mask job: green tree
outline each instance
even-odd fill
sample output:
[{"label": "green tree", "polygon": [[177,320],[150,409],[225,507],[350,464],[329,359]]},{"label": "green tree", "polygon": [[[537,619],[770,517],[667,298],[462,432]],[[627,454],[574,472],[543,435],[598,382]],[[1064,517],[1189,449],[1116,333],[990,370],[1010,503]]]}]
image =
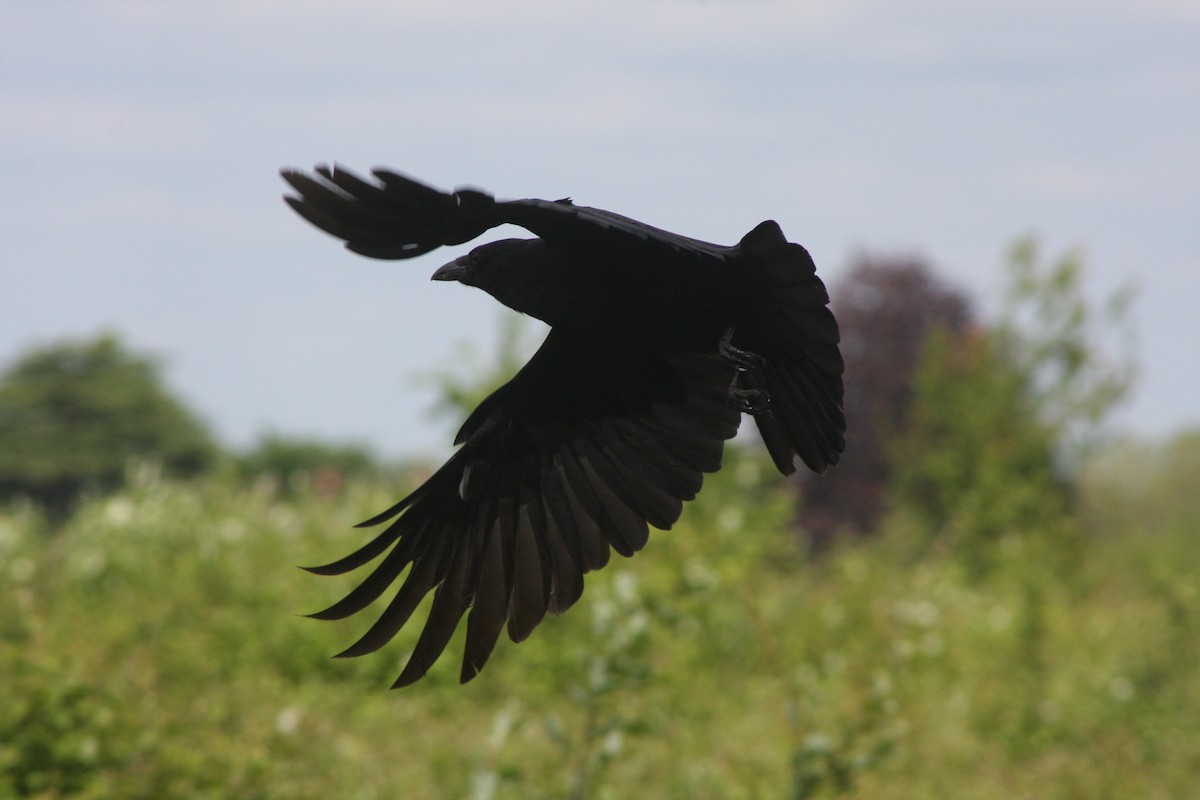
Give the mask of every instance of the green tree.
[{"label": "green tree", "polygon": [[981,329],[972,335],[954,339],[940,331],[929,339],[915,379],[915,399],[907,430],[893,442],[891,494],[892,506],[916,523],[928,541],[948,537],[973,559],[987,558],[982,549],[1011,530],[1028,530],[1060,518],[1065,508],[1063,488],[1055,475],[1055,439],[1052,430],[1038,419],[1025,374],[1007,359],[993,336]]},{"label": "green tree", "polygon": [[1135,351],[1136,336],[1129,315],[1135,292],[1131,285],[1122,285],[1097,306],[1089,301],[1084,291],[1085,262],[1080,250],[1068,251],[1051,264],[1042,264],[1039,244],[1032,235],[1018,239],[1009,252],[1008,284],[1003,312],[993,332],[1008,361],[1024,376],[1030,399],[1040,419],[1049,426],[1056,441],[1057,455],[1073,467],[1100,436],[1105,419],[1128,395],[1137,371]]},{"label": "green tree", "polygon": [[130,460],[153,461],[173,476],[191,476],[210,467],[218,451],[204,425],[162,386],[159,367],[152,359],[128,351],[115,335],[105,334],[91,341],[64,343],[29,351],[0,380],[0,498],[29,497],[58,517],[66,514],[83,491],[110,491],[122,485]]},{"label": "green tree", "polygon": [[1101,335],[1115,331],[1126,344],[1133,338],[1126,320],[1131,292],[1121,289],[1097,313],[1082,291],[1083,263],[1078,253],[1070,253],[1048,267],[1040,266],[1036,241],[1023,238],[1012,250],[1005,312],[997,326],[957,337],[936,334],[927,344],[917,375],[910,425],[893,442],[890,493],[893,508],[914,521],[928,540],[949,538],[983,568],[989,557],[988,544],[1011,532],[1068,531],[1070,469],[1080,448],[1095,438],[1104,419],[1128,391],[1135,368],[1128,348],[1115,360],[1106,349]]}]

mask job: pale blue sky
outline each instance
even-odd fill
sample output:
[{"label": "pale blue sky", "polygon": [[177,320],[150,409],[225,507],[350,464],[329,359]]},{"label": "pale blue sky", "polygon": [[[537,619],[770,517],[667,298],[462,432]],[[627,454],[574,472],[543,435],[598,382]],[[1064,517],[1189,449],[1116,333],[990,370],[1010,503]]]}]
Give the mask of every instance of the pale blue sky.
[{"label": "pale blue sky", "polygon": [[998,287],[1003,252],[1017,235],[1037,232],[1049,253],[1084,247],[1096,297],[1134,279],[1144,372],[1120,424],[1148,436],[1199,423],[1200,245],[1200,6],[1194,0],[1133,2],[689,2],[661,0],[464,2],[356,2],[56,3],[9,0],[0,14],[0,363],[37,343],[111,329],[166,360],[170,382],[231,444],[247,444],[261,430],[370,442],[386,455],[449,450],[449,423],[429,423],[430,390],[413,386],[413,375],[446,363],[468,339],[489,353],[501,311],[490,298],[462,286],[428,283],[429,273],[462,249],[440,251],[412,262],[374,262],[352,256],[293,216],[280,201],[279,167],[336,160],[358,169],[384,164],[444,187],[473,183],[503,196],[565,196],[712,241],[731,242],[768,216],[813,252],[822,275],[834,280],[857,251],[920,253],[986,303]]}]

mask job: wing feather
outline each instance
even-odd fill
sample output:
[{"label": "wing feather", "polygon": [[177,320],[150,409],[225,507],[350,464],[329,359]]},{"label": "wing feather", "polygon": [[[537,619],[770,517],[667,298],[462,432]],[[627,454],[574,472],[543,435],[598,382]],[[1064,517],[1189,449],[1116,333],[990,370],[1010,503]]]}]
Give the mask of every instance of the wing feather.
[{"label": "wing feather", "polygon": [[432,606],[413,652],[392,689],[407,686],[424,676],[446,647],[458,623],[468,606],[466,599],[468,576],[473,572],[477,573],[478,555],[477,537],[469,534],[454,541],[452,560],[443,580],[436,587]]},{"label": "wing feather", "polygon": [[544,524],[544,536],[550,558],[552,580],[547,610],[553,614],[561,614],[578,600],[582,595],[584,585],[583,576],[585,569],[581,559],[573,553],[568,545],[568,535],[559,526],[558,518],[552,512],[548,498],[543,493],[538,513]]},{"label": "wing feather", "polygon": [[[359,566],[386,552],[378,566],[347,597],[315,616],[325,619],[341,618],[367,607],[392,584],[401,583],[393,599],[362,637],[340,655],[355,656],[376,650],[396,635],[431,591],[434,599],[414,649],[395,686],[405,686],[423,677],[447,646],[465,614],[466,632],[460,680],[471,680],[489,660],[503,628],[515,643],[527,638],[548,613],[560,614],[582,597],[585,573],[606,566],[612,549],[627,557],[646,545],[650,527],[669,528],[678,518],[684,501],[694,498],[704,472],[718,468],[724,441],[736,431],[739,413],[718,401],[732,373],[720,365],[697,371],[679,368],[680,391],[672,381],[642,379],[607,362],[563,373],[560,361],[588,356],[587,348],[555,328],[528,367],[486,402],[487,414],[473,421],[465,444],[422,487],[373,520],[391,525],[352,555],[326,566],[329,573]],[[615,358],[631,370],[661,368],[659,363],[607,351],[602,359]],[[564,373],[592,384],[568,390],[556,384]],[[572,395],[595,397],[583,419]],[[564,397],[561,414],[546,398]],[[642,397],[628,387],[644,387]]]},{"label": "wing feather", "polygon": [[544,617],[548,606],[551,576],[548,549],[544,540],[544,525],[539,516],[540,509],[529,491],[523,486],[518,508],[518,515],[514,535],[513,607],[508,622],[508,635],[513,642],[523,642]]},{"label": "wing feather", "polygon": [[497,504],[494,497],[478,505],[475,523],[480,534],[481,547],[478,582],[473,604],[468,615],[467,631],[461,680],[465,682],[479,672],[487,661],[508,615],[509,599],[506,593],[505,570],[505,547],[497,514]]},{"label": "wing feather", "polygon": [[338,657],[355,657],[376,651],[393,638],[407,622],[423,598],[438,582],[447,569],[450,552],[449,537],[439,536],[433,552],[416,561],[397,593],[382,614],[363,636],[350,647],[338,654]]},{"label": "wing feather", "polygon": [[516,224],[546,239],[594,250],[599,247],[615,257],[634,249],[692,261],[721,264],[735,254],[735,249],[676,234],[609,211],[576,205],[570,202],[533,199],[498,202],[484,192],[464,187],[448,193],[383,168],[371,171],[376,182],[365,180],[344,167],[320,165],[310,174],[288,167],[280,175],[298,194],[284,198],[288,205],[311,224],[344,241],[349,250],[376,259],[405,259],[419,256],[438,247],[466,242],[503,223]]},{"label": "wing feather", "polygon": [[647,522],[620,499],[590,465],[589,466],[572,446],[558,462],[581,509],[590,517],[603,532],[612,548],[625,557],[632,556],[648,538]]},{"label": "wing feather", "polygon": [[555,455],[543,471],[543,495],[551,516],[562,535],[564,544],[581,573],[597,570],[606,566],[610,558],[609,544],[599,523],[585,509],[570,487],[565,471],[559,463],[560,455]]}]

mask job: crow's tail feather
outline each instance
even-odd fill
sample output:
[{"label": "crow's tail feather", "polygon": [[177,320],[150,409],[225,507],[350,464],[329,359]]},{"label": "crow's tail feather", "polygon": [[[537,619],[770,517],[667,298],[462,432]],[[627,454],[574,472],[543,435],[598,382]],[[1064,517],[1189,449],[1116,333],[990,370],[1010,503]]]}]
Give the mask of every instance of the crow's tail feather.
[{"label": "crow's tail feather", "polygon": [[760,270],[761,291],[756,310],[739,328],[734,343],[764,357],[765,367],[745,373],[746,386],[768,392],[771,401],[766,409],[755,416],[758,427],[779,470],[784,474],[794,473],[796,456],[817,473],[837,462],[845,447],[845,419],[843,411],[843,360],[838,347],[840,337],[836,320],[828,307],[829,297],[809,253],[800,245],[788,242],[775,221],[765,221],[744,236],[740,244]]}]

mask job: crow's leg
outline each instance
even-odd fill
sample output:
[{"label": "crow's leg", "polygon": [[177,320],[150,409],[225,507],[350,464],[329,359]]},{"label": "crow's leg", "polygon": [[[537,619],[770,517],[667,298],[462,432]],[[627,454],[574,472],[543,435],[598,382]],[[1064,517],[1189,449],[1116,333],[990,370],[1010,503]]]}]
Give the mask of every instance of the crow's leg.
[{"label": "crow's leg", "polygon": [[735,330],[735,326],[730,326],[723,334],[718,344],[718,352],[722,359],[733,366],[739,373],[752,369],[762,369],[765,365],[765,359],[760,355],[732,346],[732,340]]},{"label": "crow's leg", "polygon": [[770,394],[766,391],[754,389],[743,389],[736,386],[737,379],[736,376],[727,391],[726,402],[733,408],[741,412],[756,415],[766,412],[770,405]]},{"label": "crow's leg", "polygon": [[734,373],[729,386],[726,399],[730,406],[744,413],[755,415],[765,412],[769,406],[770,396],[768,392],[751,388],[741,388],[741,379],[744,373],[753,370],[761,370],[765,365],[765,359],[760,355],[734,347],[731,342],[735,330],[735,326],[730,326],[721,337],[718,346],[718,353],[724,361],[734,367]]}]

